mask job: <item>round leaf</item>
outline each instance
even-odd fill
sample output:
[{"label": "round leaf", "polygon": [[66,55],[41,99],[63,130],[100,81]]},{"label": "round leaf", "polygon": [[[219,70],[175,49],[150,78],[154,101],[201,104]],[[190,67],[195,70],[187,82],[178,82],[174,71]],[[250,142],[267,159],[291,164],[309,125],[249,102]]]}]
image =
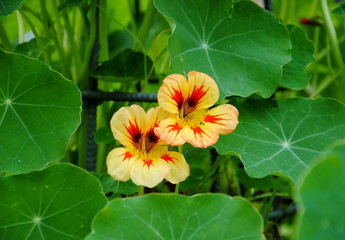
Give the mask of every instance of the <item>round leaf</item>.
[{"label": "round leaf", "polygon": [[103,192],[106,194],[111,192],[116,193],[122,194],[129,195],[136,193],[138,190],[138,186],[135,184],[130,180],[125,182],[115,180],[107,173],[105,173],[100,175],[99,174],[98,178],[101,183],[103,188]]},{"label": "round leaf", "polygon": [[292,60],[287,64],[283,66],[283,74],[281,82],[281,86],[293,89],[300,90],[306,87],[310,79],[310,75],[306,71],[306,65],[313,61],[314,45],[308,38],[306,33],[299,27],[292,25],[287,26],[290,33],[291,38],[292,42],[292,51],[291,49]]},{"label": "round leaf", "polygon": [[240,155],[242,161],[249,176],[259,178],[263,177],[272,173],[277,172],[285,175],[296,181],[301,172],[310,167],[316,157],[335,141],[345,138],[345,106],[339,102],[329,99],[318,99],[314,100],[299,98],[279,101],[270,100],[257,101],[248,101],[237,106],[240,112],[239,119],[239,123],[236,130],[231,134],[221,137],[215,146],[218,152],[222,154],[229,152],[234,152]]},{"label": "round leaf", "polygon": [[0,17],[2,16],[6,16],[10,14],[19,7],[21,3],[24,0],[0,0]]},{"label": "round leaf", "polygon": [[298,235],[298,240],[311,239],[315,240],[334,239],[343,239],[345,234],[345,217],[343,213],[345,212],[345,177],[345,145],[340,145],[324,157],[309,171],[305,177],[300,179],[301,187],[299,187],[298,201],[300,208],[299,214],[297,219]]},{"label": "round leaf", "polygon": [[225,195],[207,194],[190,197],[172,194],[151,194],[141,197],[136,197],[124,199],[117,199],[112,201],[101,211],[97,215],[92,224],[92,233],[86,238],[87,240],[138,239],[148,240],[161,239],[242,239],[252,240],[264,239],[262,234],[263,230],[262,218],[250,203],[241,198],[232,198]]},{"label": "round leaf", "polygon": [[192,70],[203,72],[208,74],[214,78],[220,89],[221,97],[235,95],[246,97],[254,93],[267,97],[271,96],[279,84],[282,74],[282,66],[291,60],[290,52],[291,46],[290,38],[287,30],[274,15],[266,11],[250,1],[239,1],[232,4],[232,1],[192,0],[187,1],[181,0],[156,0],[155,5],[161,13],[174,21],[172,25],[173,33],[169,41],[168,49],[172,57],[170,72],[185,74]]},{"label": "round leaf", "polygon": [[23,173],[39,169],[46,165],[47,163],[58,160],[64,155],[68,141],[76,129],[80,122],[81,100],[80,92],[74,83],[65,79],[58,73],[50,69],[48,65],[36,60],[30,59],[24,56],[17,54],[6,53],[0,50],[0,133],[0,172]]},{"label": "round leaf", "polygon": [[5,177],[0,177],[0,189],[1,193],[0,204],[0,236],[4,239],[10,240],[25,239],[83,239],[90,231],[91,221],[96,213],[106,204],[106,200],[101,191],[101,187],[97,179],[85,171],[72,165],[66,164],[57,164],[49,167],[44,170],[21,175],[17,175]]}]

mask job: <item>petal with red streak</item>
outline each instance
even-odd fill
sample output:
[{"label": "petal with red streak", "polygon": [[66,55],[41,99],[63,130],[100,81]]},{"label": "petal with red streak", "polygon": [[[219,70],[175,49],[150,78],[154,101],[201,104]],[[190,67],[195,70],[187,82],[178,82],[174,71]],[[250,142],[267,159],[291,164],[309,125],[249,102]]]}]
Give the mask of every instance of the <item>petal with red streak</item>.
[{"label": "petal with red streak", "polygon": [[119,147],[121,148],[116,148],[111,151],[108,155],[106,160],[107,170],[108,174],[113,178],[116,180],[122,181],[126,181],[130,179],[130,172],[132,165],[136,160],[136,155],[125,148]]},{"label": "petal with red streak", "polygon": [[184,157],[183,154],[177,152],[171,151],[165,153],[160,157],[169,164],[170,170],[169,174],[165,177],[165,179],[174,184],[176,184],[183,181],[188,177],[190,173],[190,169],[189,166]]},{"label": "petal with red streak", "polygon": [[168,76],[163,80],[163,85],[159,88],[158,92],[157,97],[158,102],[161,107],[170,113],[179,114],[181,108],[182,108],[186,98],[188,95],[188,85],[187,80],[183,75],[177,74],[172,74]]},{"label": "petal with red streak", "polygon": [[115,139],[119,141],[123,145],[127,147],[132,146],[136,148],[140,145],[140,141],[142,141],[143,134],[145,133],[147,124],[147,118],[146,113],[143,108],[137,105],[132,105],[128,107],[123,107],[118,110],[113,116],[110,122],[111,128]]},{"label": "petal with red streak", "polygon": [[186,110],[187,114],[191,112],[199,111],[210,107],[214,105],[218,101],[219,95],[219,90],[216,82],[208,75],[200,72],[192,71],[188,73],[188,85],[189,91],[188,96],[186,101],[186,105],[188,105],[189,110]]},{"label": "petal with red streak", "polygon": [[228,134],[234,131],[235,130],[238,123],[238,117],[239,113],[237,109],[232,105],[228,104],[224,104],[219,106],[218,106],[208,111],[203,120],[203,123],[208,126],[218,130],[219,134]]},{"label": "petal with red streak", "polygon": [[143,158],[137,160],[133,164],[130,172],[130,176],[133,182],[138,185],[147,187],[152,188],[156,186],[158,184],[166,177],[170,170],[169,168],[169,164],[165,161],[156,156],[151,157]]},{"label": "petal with red streak", "polygon": [[181,145],[185,143],[185,141],[182,137],[181,132],[183,128],[183,126],[181,122],[174,118],[169,118],[160,122],[159,126],[154,128],[154,133],[158,136],[169,145],[176,146]]},{"label": "petal with red streak", "polygon": [[219,135],[218,130],[206,125],[200,125],[198,126],[189,126],[182,129],[181,133],[184,140],[189,143],[195,147],[205,148],[214,144],[218,141]]}]

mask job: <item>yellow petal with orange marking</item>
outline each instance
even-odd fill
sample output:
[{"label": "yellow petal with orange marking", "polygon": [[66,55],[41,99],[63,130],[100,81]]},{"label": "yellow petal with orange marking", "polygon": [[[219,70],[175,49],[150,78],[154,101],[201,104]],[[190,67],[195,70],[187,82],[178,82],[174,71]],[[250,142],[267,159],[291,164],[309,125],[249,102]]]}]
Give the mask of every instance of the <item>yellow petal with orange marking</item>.
[{"label": "yellow petal with orange marking", "polygon": [[140,142],[144,133],[146,132],[147,122],[147,118],[146,113],[143,108],[137,105],[132,105],[128,107],[123,107],[118,110],[113,116],[110,123],[113,134],[115,139],[117,140],[123,145],[127,147],[132,146],[136,148],[141,144]]},{"label": "yellow petal with orange marking", "polygon": [[202,125],[198,126],[195,126],[191,127],[191,126],[183,128],[181,132],[182,136],[183,139],[195,147],[205,148],[214,144],[218,141],[219,135],[218,131],[211,127],[206,125]]},{"label": "yellow petal with orange marking", "polygon": [[132,165],[136,160],[136,155],[125,148],[119,147],[121,148],[116,148],[111,151],[108,155],[106,160],[107,170],[108,174],[113,178],[116,180],[122,181],[126,181],[130,179],[130,172]]},{"label": "yellow petal with orange marking", "polygon": [[160,106],[165,110],[171,113],[178,114],[184,103],[188,95],[188,85],[187,80],[183,75],[177,74],[172,74],[168,76],[163,80],[163,85],[159,88],[157,96],[157,99]]},{"label": "yellow petal with orange marking", "polygon": [[138,185],[145,186],[151,188],[155,187],[158,184],[166,177],[170,170],[169,165],[167,162],[160,158],[156,156],[150,156],[152,157],[143,158],[139,159],[133,163],[130,173],[130,176],[133,182]]},{"label": "yellow petal with orange marking", "polygon": [[234,131],[235,130],[238,123],[238,117],[239,113],[237,109],[232,105],[228,104],[224,104],[219,106],[218,106],[208,111],[204,118],[203,123],[208,126],[213,128],[221,134],[228,134]]},{"label": "yellow petal with orange marking", "polygon": [[182,123],[177,119],[173,118],[169,118],[160,122],[159,126],[155,128],[154,129],[155,134],[168,144],[174,146],[176,146],[181,145],[185,143],[185,140],[182,138],[181,131],[183,128]]},{"label": "yellow petal with orange marking", "polygon": [[186,110],[188,113],[202,110],[210,107],[214,105],[218,101],[219,95],[219,90],[216,82],[208,75],[200,72],[192,71],[188,73],[188,85],[189,91],[186,103],[191,110]]},{"label": "yellow petal with orange marking", "polygon": [[189,175],[190,174],[190,170],[189,166],[184,157],[183,154],[177,152],[171,151],[169,151],[160,156],[162,157],[161,158],[169,164],[170,170],[169,174],[165,177],[165,179],[174,184],[176,184],[180,182],[185,180]]}]

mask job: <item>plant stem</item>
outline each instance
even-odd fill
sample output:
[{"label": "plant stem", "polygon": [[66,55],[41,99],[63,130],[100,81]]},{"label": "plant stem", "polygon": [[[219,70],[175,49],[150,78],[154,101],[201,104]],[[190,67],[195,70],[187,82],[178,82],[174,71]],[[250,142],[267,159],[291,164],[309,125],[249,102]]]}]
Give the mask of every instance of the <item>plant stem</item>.
[{"label": "plant stem", "polygon": [[143,196],[145,192],[144,190],[144,186],[138,186],[138,196]]},{"label": "plant stem", "polygon": [[273,202],[276,196],[277,187],[277,183],[275,183],[275,186],[273,188],[272,195],[271,195],[267,204],[264,211],[264,225],[266,229],[268,227],[267,222],[269,218],[269,214],[271,211],[273,204]]},{"label": "plant stem", "polygon": [[[178,182],[175,186],[175,191],[174,192],[175,194],[179,194],[179,184]],[[179,145],[181,146],[178,146],[178,152],[182,154],[183,154],[183,145]]]},{"label": "plant stem", "polygon": [[12,48],[6,31],[3,24],[1,20],[2,20],[0,17],[0,38],[2,45],[4,49],[5,50],[7,51],[11,51]]},{"label": "plant stem", "polygon": [[24,42],[25,41],[24,38],[24,32],[25,34],[23,19],[21,14],[17,11],[16,12],[17,19],[18,25],[18,42],[19,44]]}]

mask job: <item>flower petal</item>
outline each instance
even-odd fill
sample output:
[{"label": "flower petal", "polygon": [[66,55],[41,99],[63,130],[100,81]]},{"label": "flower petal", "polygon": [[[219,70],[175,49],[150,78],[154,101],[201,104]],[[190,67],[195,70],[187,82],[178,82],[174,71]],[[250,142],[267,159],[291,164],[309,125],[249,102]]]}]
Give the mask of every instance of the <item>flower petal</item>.
[{"label": "flower petal", "polygon": [[178,114],[184,103],[188,95],[188,85],[187,80],[183,75],[177,74],[172,74],[168,76],[163,80],[163,85],[159,88],[157,96],[158,102],[161,107],[167,111],[171,113]]},{"label": "flower petal", "polygon": [[143,108],[137,105],[132,105],[128,107],[123,107],[118,110],[113,116],[110,122],[111,128],[114,136],[116,140],[117,140],[123,145],[127,147],[132,146],[138,149],[141,143],[143,134],[145,133],[147,124],[147,118],[146,113]]},{"label": "flower petal", "polygon": [[170,170],[169,168],[169,164],[165,161],[156,156],[149,158],[139,159],[133,163],[130,173],[131,178],[132,180],[135,184],[152,188],[158,184],[166,177]]},{"label": "flower petal", "polygon": [[232,105],[228,104],[225,104],[218,106],[208,111],[206,115],[205,116],[203,121],[206,125],[211,126],[215,129],[218,129],[219,134],[228,134],[234,131],[235,130],[238,123],[238,117],[239,113],[237,109]]},{"label": "flower petal", "polygon": [[116,148],[111,151],[108,155],[106,160],[107,170],[108,174],[113,178],[116,180],[122,181],[126,181],[130,179],[130,170],[134,161],[136,161],[136,155],[129,151],[125,148],[119,147],[121,148]]},{"label": "flower petal", "polygon": [[169,174],[165,177],[165,179],[174,184],[176,184],[180,182],[185,180],[189,175],[190,174],[190,170],[189,166],[184,157],[183,154],[179,153],[180,152],[169,151],[161,156],[161,159],[165,160],[169,165],[170,166],[170,170]]},{"label": "flower petal", "polygon": [[191,127],[191,126],[183,128],[181,132],[182,136],[183,139],[187,142],[191,144],[195,147],[205,148],[214,144],[218,141],[219,135],[218,131],[214,127],[206,125],[199,125],[201,126],[197,126]]},{"label": "flower petal", "polygon": [[185,111],[186,114],[193,112],[202,110],[212,106],[218,101],[219,95],[219,90],[216,82],[208,75],[200,72],[192,71],[188,73],[188,85],[189,91],[186,103],[188,107]]},{"label": "flower petal", "polygon": [[181,130],[183,129],[183,125],[182,124],[178,119],[174,118],[169,118],[160,122],[159,126],[154,128],[154,131],[156,135],[168,144],[174,146],[176,146],[181,145],[185,143],[185,139],[184,141],[181,134]]}]

